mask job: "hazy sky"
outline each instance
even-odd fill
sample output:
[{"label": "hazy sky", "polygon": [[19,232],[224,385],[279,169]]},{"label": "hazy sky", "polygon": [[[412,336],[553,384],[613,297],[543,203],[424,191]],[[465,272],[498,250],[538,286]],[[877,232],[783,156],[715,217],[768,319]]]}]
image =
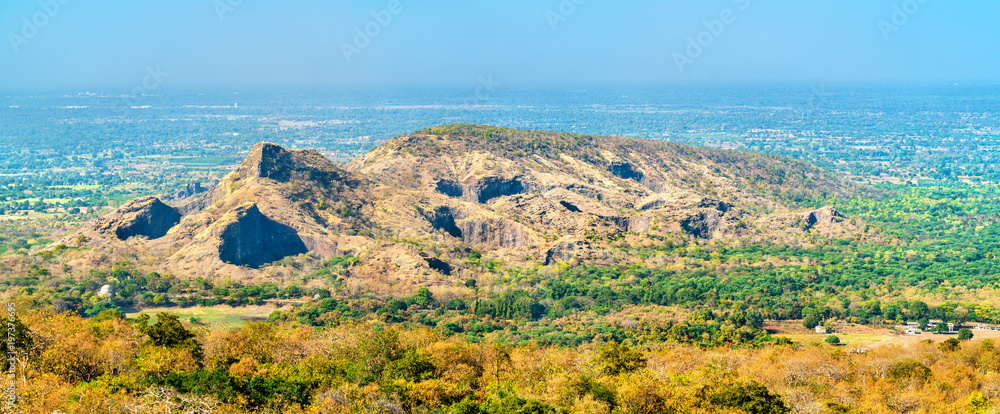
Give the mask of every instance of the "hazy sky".
[{"label": "hazy sky", "polygon": [[[157,82],[171,87],[402,86],[467,85],[486,78],[505,85],[653,84],[799,81],[1000,82],[1000,2],[993,0],[844,0],[830,1],[808,0],[400,0],[396,1],[238,0],[7,0],[0,3],[0,29],[5,37],[0,49],[0,89],[65,88],[127,88],[152,78],[147,74],[159,72]],[[373,36],[356,34],[367,29]]]}]

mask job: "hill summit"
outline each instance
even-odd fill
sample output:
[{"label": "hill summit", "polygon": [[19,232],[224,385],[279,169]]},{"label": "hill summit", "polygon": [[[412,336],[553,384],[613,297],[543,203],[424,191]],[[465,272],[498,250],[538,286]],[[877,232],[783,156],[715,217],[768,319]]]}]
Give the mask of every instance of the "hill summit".
[{"label": "hill summit", "polygon": [[400,290],[449,282],[462,276],[470,250],[503,262],[551,265],[563,262],[599,264],[629,263],[613,243],[637,244],[694,241],[719,243],[793,241],[808,232],[841,233],[857,230],[851,221],[830,208],[816,209],[828,199],[848,196],[861,188],[806,163],[786,158],[745,152],[709,149],[635,138],[608,137],[459,124],[430,128],[392,139],[341,168],[314,150],[292,150],[270,143],[255,144],[243,163],[202,196],[173,207],[151,198],[135,200],[86,230],[109,249],[135,242],[127,239],[137,236],[162,271],[193,276],[227,275],[243,279],[287,279],[334,256],[353,255],[361,261],[349,274],[360,285],[391,286]]}]

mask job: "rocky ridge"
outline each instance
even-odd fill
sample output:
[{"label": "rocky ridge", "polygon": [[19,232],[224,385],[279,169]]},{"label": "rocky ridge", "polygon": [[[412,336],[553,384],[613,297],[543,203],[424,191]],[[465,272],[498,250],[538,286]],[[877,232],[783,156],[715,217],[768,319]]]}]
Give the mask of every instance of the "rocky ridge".
[{"label": "rocky ridge", "polygon": [[181,220],[181,213],[176,209],[164,203],[156,197],[141,197],[128,202],[113,213],[97,220],[87,229],[91,233],[102,234],[112,236],[120,240],[126,240],[131,237],[140,236],[150,239],[156,239],[164,236],[175,225]]}]

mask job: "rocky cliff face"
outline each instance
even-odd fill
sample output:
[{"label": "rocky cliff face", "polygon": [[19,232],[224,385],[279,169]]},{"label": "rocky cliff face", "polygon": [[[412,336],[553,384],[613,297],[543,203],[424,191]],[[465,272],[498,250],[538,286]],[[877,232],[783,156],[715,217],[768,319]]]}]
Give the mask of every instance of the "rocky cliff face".
[{"label": "rocky cliff face", "polygon": [[686,218],[681,221],[681,227],[684,231],[693,236],[698,238],[709,239],[713,238],[714,233],[723,224],[723,213],[716,210],[705,209],[694,214]]},{"label": "rocky cliff face", "polygon": [[819,209],[807,212],[802,215],[805,230],[809,230],[815,228],[826,228],[834,224],[843,220],[844,216],[838,212],[835,208],[828,206]]},{"label": "rocky cliff face", "polygon": [[525,184],[519,177],[508,178],[498,177],[485,177],[478,179],[470,180],[470,182],[462,184],[447,180],[438,181],[435,188],[439,193],[453,197],[462,198],[471,202],[475,202],[484,204],[494,199],[501,197],[527,193],[529,190],[529,185]]},{"label": "rocky cliff face", "polygon": [[462,210],[444,206],[438,208],[427,214],[426,218],[434,228],[471,245],[482,245],[500,248],[526,246],[531,244],[531,239],[522,225],[503,218],[487,217],[470,214]]},{"label": "rocky cliff face", "polygon": [[545,265],[551,265],[560,262],[568,262],[574,259],[586,260],[591,258],[593,251],[593,247],[586,240],[573,237],[567,237],[558,241],[557,243],[547,250],[544,262]]},{"label": "rocky cliff face", "polygon": [[112,235],[122,241],[134,236],[143,236],[153,240],[162,237],[181,220],[181,215],[176,209],[165,204],[155,197],[143,197],[130,201],[114,212],[98,220],[94,225],[97,232],[107,235]]},{"label": "rocky cliff face", "polygon": [[462,236],[462,240],[473,245],[484,245],[503,248],[526,246],[531,243],[530,238],[520,224],[504,219],[499,219],[475,217],[463,220],[457,223],[461,230]]},{"label": "rocky cliff face", "polygon": [[263,215],[255,204],[249,203],[237,207],[226,213],[216,224],[223,227],[220,235],[219,258],[225,262],[241,266],[256,267],[288,256],[297,255],[308,251],[304,243],[293,228],[270,219]]}]

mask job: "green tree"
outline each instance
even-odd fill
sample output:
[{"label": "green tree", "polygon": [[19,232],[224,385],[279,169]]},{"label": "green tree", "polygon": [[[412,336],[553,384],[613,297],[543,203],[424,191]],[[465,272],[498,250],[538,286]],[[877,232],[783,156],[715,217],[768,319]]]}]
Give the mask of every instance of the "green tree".
[{"label": "green tree", "polygon": [[835,330],[835,326],[832,322],[828,321],[823,322],[824,330],[825,328],[828,333],[833,333]]},{"label": "green tree", "polygon": [[[9,341],[7,345],[7,352],[11,344],[18,353],[32,354],[34,350],[33,336],[28,328],[20,319],[14,316],[13,323],[5,324],[9,327],[7,329],[8,341],[10,340],[9,336],[13,334],[13,345]],[[4,356],[0,365],[5,373],[10,367],[8,358]]]},{"label": "green tree", "polygon": [[950,338],[944,341],[939,345],[939,349],[945,352],[950,352],[957,351],[960,347],[960,341],[955,338]]},{"label": "green tree", "polygon": [[148,314],[141,315],[135,320],[138,330],[148,336],[154,345],[168,347],[174,347],[184,343],[186,341],[195,337],[195,335],[184,327],[177,316],[166,312],[157,313],[157,322],[151,325],[147,324],[150,318]]},{"label": "green tree", "polygon": [[893,304],[888,304],[890,305],[886,305],[882,311],[883,316],[888,320],[896,320],[900,318],[900,314],[899,307]]},{"label": "green tree", "polygon": [[931,376],[931,370],[926,366],[917,360],[910,358],[905,358],[893,362],[889,365],[887,373],[890,379],[896,381],[906,379],[913,379],[922,382],[928,380]]},{"label": "green tree", "polygon": [[737,383],[725,385],[711,392],[708,400],[717,407],[738,409],[750,414],[783,414],[791,412],[791,408],[787,406],[780,395],[770,393],[764,385],[754,382],[746,384]]},{"label": "green tree", "polygon": [[829,335],[825,340],[826,343],[835,345],[840,343],[841,342],[839,337],[835,335]]},{"label": "green tree", "polygon": [[639,351],[633,349],[626,345],[617,343],[618,342],[610,341],[597,348],[597,361],[602,368],[602,372],[608,375],[617,375],[623,373],[633,372],[647,366],[647,358]]},{"label": "green tree", "polygon": [[167,304],[167,298],[165,294],[161,293],[154,295],[150,303],[155,306],[163,306]]},{"label": "green tree", "polygon": [[429,356],[411,349],[407,349],[400,358],[387,364],[383,378],[388,379],[402,379],[413,382],[419,382],[433,377],[436,369],[432,358]]},{"label": "green tree", "polygon": [[422,307],[426,307],[432,305],[435,301],[431,292],[426,288],[420,288],[417,293],[410,297],[409,302],[415,305]]},{"label": "green tree", "polygon": [[464,399],[454,404],[448,409],[447,414],[479,414],[483,412],[479,404],[469,397],[465,397]]},{"label": "green tree", "polygon": [[502,393],[489,399],[482,407],[481,413],[492,414],[555,414],[556,410],[554,408],[535,400],[524,399],[512,394]]},{"label": "green tree", "polygon": [[928,318],[924,317],[923,317],[918,320],[918,325],[919,329],[924,330],[926,330],[929,324],[929,322]]},{"label": "green tree", "polygon": [[958,340],[962,341],[966,341],[972,339],[974,335],[972,331],[966,328],[964,328],[959,330],[958,336]]},{"label": "green tree", "polygon": [[918,300],[914,300],[908,304],[908,315],[911,320],[918,320],[927,319],[929,312],[929,306],[925,303]]},{"label": "green tree", "polygon": [[125,319],[125,315],[120,311],[116,309],[105,309],[97,314],[91,321],[98,322],[114,319],[118,319],[120,320]]},{"label": "green tree", "polygon": [[861,304],[861,310],[865,312],[868,316],[876,316],[881,314],[881,303],[876,299],[871,299],[873,300],[866,301]]},{"label": "green tree", "polygon": [[815,312],[806,316],[803,321],[803,326],[808,329],[814,329],[820,322],[820,316]]},{"label": "green tree", "polygon": [[91,317],[95,317],[108,310],[112,310],[122,314],[121,308],[113,303],[108,301],[100,301],[83,312],[84,316]]},{"label": "green tree", "polygon": [[138,330],[149,337],[149,342],[155,345],[170,348],[185,348],[189,350],[196,360],[200,362],[203,357],[203,350],[201,346],[195,338],[195,334],[184,327],[177,316],[166,312],[157,313],[157,322],[151,325],[148,323],[150,318],[148,314],[141,315],[133,322]]},{"label": "green tree", "polygon": [[379,380],[389,365],[403,356],[406,350],[399,342],[399,335],[397,331],[389,329],[384,330],[360,337],[354,353],[361,366],[360,379],[364,382],[370,382]]}]

